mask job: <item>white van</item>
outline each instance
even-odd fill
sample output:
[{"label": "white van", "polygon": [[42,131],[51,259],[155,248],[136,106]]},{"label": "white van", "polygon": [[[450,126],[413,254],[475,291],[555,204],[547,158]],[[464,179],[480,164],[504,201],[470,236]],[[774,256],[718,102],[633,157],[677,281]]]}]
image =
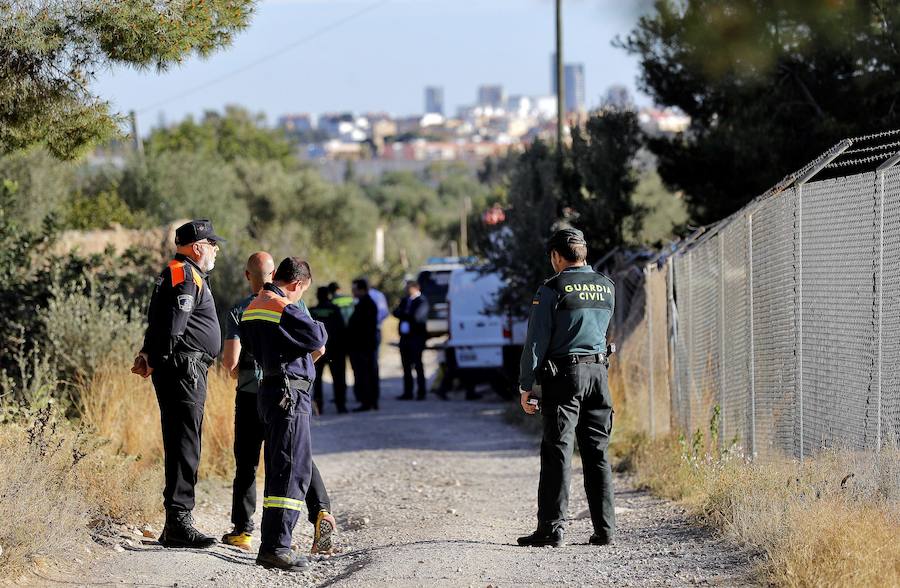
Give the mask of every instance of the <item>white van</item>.
[{"label": "white van", "polygon": [[503,285],[502,279],[497,273],[486,272],[478,267],[452,270],[447,296],[449,336],[445,349],[447,369],[452,371],[452,375],[468,382],[488,382],[502,395],[514,394],[518,373],[518,367],[527,329],[527,320],[515,318],[508,313],[496,308],[498,296]]}]

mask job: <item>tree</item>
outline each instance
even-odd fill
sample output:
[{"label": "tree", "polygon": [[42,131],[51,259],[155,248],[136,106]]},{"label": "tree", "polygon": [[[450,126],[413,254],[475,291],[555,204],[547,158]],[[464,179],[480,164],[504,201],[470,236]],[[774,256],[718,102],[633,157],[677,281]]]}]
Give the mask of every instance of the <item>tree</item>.
[{"label": "tree", "polygon": [[896,0],[850,0],[831,2],[793,0],[656,0],[652,9],[620,45],[641,60],[641,87],[660,104],[677,107],[692,118],[689,132],[672,138],[650,138],[649,147],[659,158],[659,173],[669,188],[684,191],[693,221],[706,224],[730,214],[788,173],[805,165],[840,139],[898,127],[900,120],[897,98],[900,87],[900,2]]},{"label": "tree", "polygon": [[98,69],[117,65],[163,69],[195,53],[203,57],[230,43],[233,35],[247,25],[254,5],[253,0],[208,0],[169,2],[154,2],[145,0],[0,0],[0,155],[41,143],[57,158],[72,159],[86,148],[113,135],[116,131],[117,121],[108,104],[93,94],[89,87]]}]

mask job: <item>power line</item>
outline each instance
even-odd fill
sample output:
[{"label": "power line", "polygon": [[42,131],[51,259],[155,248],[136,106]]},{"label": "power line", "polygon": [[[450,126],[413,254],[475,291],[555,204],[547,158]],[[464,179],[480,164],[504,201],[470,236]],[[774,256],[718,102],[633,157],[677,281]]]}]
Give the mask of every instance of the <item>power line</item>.
[{"label": "power line", "polygon": [[136,111],[141,114],[178,99],[191,95],[253,68],[322,36],[327,33],[344,25],[390,2],[390,0],[382,0],[369,5],[310,34],[246,64],[227,73],[197,85],[182,92],[164,99]]}]

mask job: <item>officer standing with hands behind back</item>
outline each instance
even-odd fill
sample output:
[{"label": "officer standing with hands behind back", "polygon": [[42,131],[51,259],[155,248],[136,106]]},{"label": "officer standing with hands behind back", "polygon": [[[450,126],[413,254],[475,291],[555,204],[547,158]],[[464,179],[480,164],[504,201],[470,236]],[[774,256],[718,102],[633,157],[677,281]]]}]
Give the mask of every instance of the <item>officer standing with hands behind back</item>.
[{"label": "officer standing with hands behind back", "polygon": [[583,462],[584,482],[594,531],[589,540],[590,545],[606,545],[612,541],[615,527],[612,475],[607,453],[613,413],[607,379],[607,332],[614,308],[615,286],[607,276],[596,272],[586,263],[587,246],[582,232],[571,227],[555,232],[546,246],[555,274],[540,287],[533,300],[526,341],[520,365],[521,404],[525,413],[534,414],[537,410],[533,388],[537,377],[542,389],[540,407],[543,417],[543,432],[536,532],[518,539],[519,546],[562,546],[564,539],[564,525],[567,513],[573,443],[577,439]]},{"label": "officer standing with hands behind back", "polygon": [[221,333],[214,301],[207,280],[207,274],[214,266],[219,243],[224,241],[215,234],[209,219],[198,219],[178,227],[175,233],[176,255],[158,277],[148,310],[148,324],[142,348],[130,370],[144,378],[151,377],[160,408],[164,455],[165,486],[163,494],[167,520],[158,541],[165,547],[207,548],[217,543],[214,538],[205,535],[194,528],[191,512],[195,504],[195,488],[201,450],[201,433],[207,389],[208,369],[221,349]]}]

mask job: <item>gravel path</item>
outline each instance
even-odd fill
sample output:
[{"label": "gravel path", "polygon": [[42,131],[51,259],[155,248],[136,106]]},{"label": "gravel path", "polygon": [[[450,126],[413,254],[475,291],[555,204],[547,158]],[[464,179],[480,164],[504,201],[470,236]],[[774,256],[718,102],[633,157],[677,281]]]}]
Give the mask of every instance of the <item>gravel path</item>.
[{"label": "gravel path", "polygon": [[[450,586],[612,585],[623,586],[752,585],[751,555],[689,523],[678,507],[630,488],[625,479],[617,479],[618,538],[613,546],[597,547],[586,545],[591,529],[578,459],[575,463],[567,547],[526,549],[515,546],[515,537],[533,531],[539,463],[537,450],[539,442],[505,419],[508,403],[494,402],[491,396],[476,402],[430,400],[419,402],[397,402],[399,368],[392,349],[383,351],[383,400],[380,412],[344,415],[327,414],[315,420],[313,432],[315,458],[329,489],[340,530],[338,544],[343,552],[329,559],[317,559],[305,573],[295,574],[263,570],[253,564],[254,556],[222,545],[207,551],[167,550],[134,535],[119,548],[109,549],[83,580],[66,579],[67,583],[166,586]],[[218,482],[201,484],[197,516],[199,528],[218,535],[228,529],[229,485]],[[294,537],[307,550],[310,543],[311,527],[302,518]]]}]

